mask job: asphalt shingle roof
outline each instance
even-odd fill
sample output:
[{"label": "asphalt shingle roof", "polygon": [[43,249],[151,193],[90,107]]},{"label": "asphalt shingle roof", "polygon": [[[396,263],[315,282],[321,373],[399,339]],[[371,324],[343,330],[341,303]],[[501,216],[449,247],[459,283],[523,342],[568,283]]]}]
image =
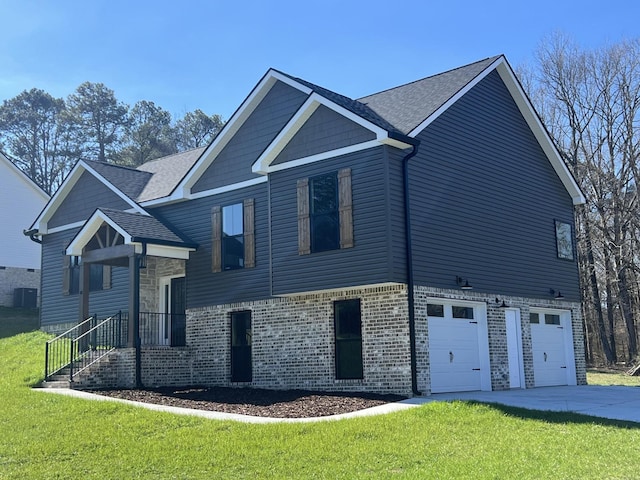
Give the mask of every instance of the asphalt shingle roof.
[{"label": "asphalt shingle roof", "polygon": [[123,193],[133,200],[138,202],[138,197],[152,177],[150,173],[127,167],[101,162],[84,160],[87,164]]},{"label": "asphalt shingle roof", "polygon": [[501,56],[495,56],[445,72],[358,99],[359,103],[363,104],[393,125],[404,134],[408,134],[489,66]]},{"label": "asphalt shingle roof", "polygon": [[195,247],[196,245],[184,236],[176,233],[164,223],[152,216],[148,216],[137,213],[131,213],[105,208],[98,209],[137,241],[147,241],[150,243],[186,247]]}]

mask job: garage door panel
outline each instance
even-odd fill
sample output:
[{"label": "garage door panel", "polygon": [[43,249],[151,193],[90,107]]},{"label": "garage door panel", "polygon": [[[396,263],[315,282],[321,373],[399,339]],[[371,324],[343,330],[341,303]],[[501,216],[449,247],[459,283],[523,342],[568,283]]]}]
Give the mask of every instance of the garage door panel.
[{"label": "garage door panel", "polygon": [[531,335],[534,371],[534,380],[535,386],[546,386],[567,385],[567,365],[565,345],[565,332],[562,327],[555,325],[549,325],[541,322],[540,324],[531,324]]}]

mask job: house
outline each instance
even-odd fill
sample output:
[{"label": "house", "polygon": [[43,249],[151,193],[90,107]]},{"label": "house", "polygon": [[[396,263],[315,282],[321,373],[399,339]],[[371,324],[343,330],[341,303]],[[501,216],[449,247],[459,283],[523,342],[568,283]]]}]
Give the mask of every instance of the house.
[{"label": "house", "polygon": [[0,223],[3,233],[3,238],[0,247],[0,306],[11,307],[36,307],[40,281],[41,250],[39,245],[23,235],[25,219],[31,219],[36,217],[44,207],[50,197],[42,190],[25,174],[12,163],[4,154],[0,151]]},{"label": "house", "polygon": [[[268,70],[209,146],[146,163],[137,169],[81,160],[33,224],[31,233],[43,239],[42,327],[58,333],[84,319],[96,318],[66,334],[80,345],[74,379],[78,386],[228,385],[283,389],[390,392],[411,395],[470,390],[491,390],[586,383],[578,276],[574,237],[574,207],[585,200],[505,58],[498,56],[355,100],[275,70]],[[110,352],[98,360],[88,354],[92,351]],[[51,374],[63,364],[47,367]]]}]

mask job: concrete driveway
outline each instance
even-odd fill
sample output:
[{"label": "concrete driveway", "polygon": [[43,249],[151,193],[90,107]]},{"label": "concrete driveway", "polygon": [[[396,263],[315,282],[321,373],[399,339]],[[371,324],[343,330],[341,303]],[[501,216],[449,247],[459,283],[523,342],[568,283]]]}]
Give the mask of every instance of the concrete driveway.
[{"label": "concrete driveway", "polygon": [[432,401],[470,400],[538,410],[561,411],[566,411],[611,419],[631,421],[640,423],[640,387],[612,386],[559,386],[489,392],[470,392],[435,394],[428,397],[417,397],[404,401],[408,403],[426,403]]}]

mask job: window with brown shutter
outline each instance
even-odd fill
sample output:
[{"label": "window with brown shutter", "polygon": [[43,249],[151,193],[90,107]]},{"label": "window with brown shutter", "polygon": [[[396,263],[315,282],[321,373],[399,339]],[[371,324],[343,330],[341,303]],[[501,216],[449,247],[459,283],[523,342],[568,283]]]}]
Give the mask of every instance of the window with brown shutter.
[{"label": "window with brown shutter", "polygon": [[222,269],[222,242],[221,238],[222,234],[222,215],[221,206],[213,206],[211,215],[212,229],[212,272],[220,272]]},{"label": "window with brown shutter", "polygon": [[255,255],[255,199],[247,199],[242,202],[224,206],[214,206],[212,210],[212,271],[216,272],[255,267],[256,260]]},{"label": "window with brown shutter", "polygon": [[353,226],[353,213],[351,169],[347,168],[336,172],[298,180],[297,187],[299,255],[344,248],[350,248],[354,246]]},{"label": "window with brown shutter", "polygon": [[254,199],[246,199],[244,202],[244,210],[243,214],[244,218],[244,268],[251,268],[255,267],[255,222],[254,203]]}]

